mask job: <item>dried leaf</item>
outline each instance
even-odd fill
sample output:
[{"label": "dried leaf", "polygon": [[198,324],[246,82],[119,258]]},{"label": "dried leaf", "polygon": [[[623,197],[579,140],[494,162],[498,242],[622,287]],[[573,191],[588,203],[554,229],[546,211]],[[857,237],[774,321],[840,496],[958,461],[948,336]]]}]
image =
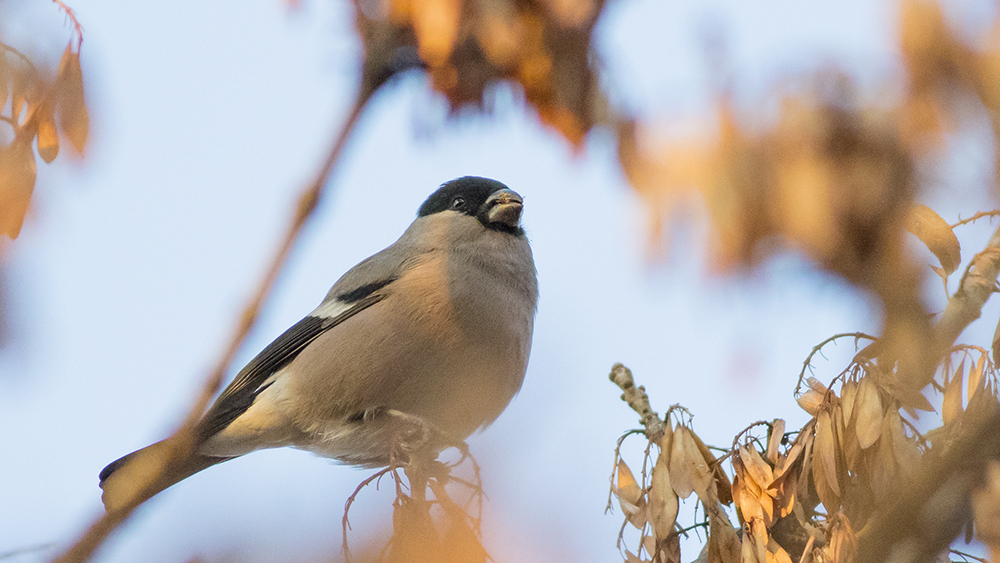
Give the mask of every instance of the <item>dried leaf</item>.
[{"label": "dried leaf", "polygon": [[807,441],[812,441],[815,420],[810,420],[800,431],[794,442],[785,455],[778,463],[775,468],[774,475],[774,479],[777,480],[793,467],[795,463],[799,460],[805,448]]},{"label": "dried leaf", "polygon": [[817,492],[821,501],[827,509],[828,513],[832,513],[839,508],[839,499],[840,491],[837,479],[835,440],[831,417],[827,411],[822,411],[817,418],[815,445],[815,450],[813,456],[813,476]]},{"label": "dried leaf", "polygon": [[814,377],[810,377],[806,380],[809,387],[814,391],[823,395],[827,394],[828,388],[824,384]]},{"label": "dried leaf", "polygon": [[796,400],[799,406],[809,414],[812,416],[816,416],[824,400],[824,395],[814,390],[810,389],[797,398]]},{"label": "dried leaf", "polygon": [[942,408],[942,414],[943,422],[947,424],[955,420],[962,412],[962,391],[965,367],[965,359],[964,356],[957,370],[952,374],[945,387]]},{"label": "dried leaf", "polygon": [[751,535],[754,541],[754,545],[758,561],[765,562],[768,560],[766,555],[769,538],[764,522],[758,519],[754,519],[750,524],[749,528],[752,532]]},{"label": "dried leaf", "polygon": [[650,521],[657,539],[662,540],[667,539],[673,528],[679,508],[678,499],[673,490],[667,461],[662,453],[654,466],[652,472],[648,509]]},{"label": "dried leaf", "polygon": [[792,563],[791,556],[771,537],[768,542],[767,546],[768,558],[769,563],[771,562],[776,563]]},{"label": "dried leaf", "polygon": [[20,232],[30,201],[36,178],[36,167],[33,153],[30,146],[30,141],[15,140],[12,144],[5,147],[0,147],[0,232],[6,234],[12,238],[16,238]]},{"label": "dried leaf", "polygon": [[740,446],[739,451],[742,460],[750,477],[755,481],[757,486],[763,490],[768,488],[773,480],[773,470],[764,460],[760,455],[755,448],[748,448],[744,446]]},{"label": "dried leaf", "polygon": [[773,464],[777,464],[778,460],[778,449],[784,437],[785,423],[783,419],[778,418],[774,420],[771,426],[766,455],[767,459]]},{"label": "dried leaf", "polygon": [[1000,364],[1000,319],[998,319],[998,323],[993,336],[991,349],[992,353],[993,361],[995,365]]},{"label": "dried leaf", "polygon": [[55,159],[58,154],[59,148],[59,140],[56,128],[53,112],[51,108],[43,108],[44,113],[40,119],[38,127],[37,141],[37,147],[39,155],[46,163],[50,163]]},{"label": "dried leaf", "polygon": [[906,435],[901,416],[898,411],[890,411],[886,416],[885,423],[886,427],[885,431],[891,439],[893,450],[893,455],[898,466],[902,470],[907,473],[915,471],[919,463],[920,453],[916,441]]},{"label": "dried leaf", "polygon": [[710,528],[707,549],[707,563],[740,563],[741,549],[741,543],[736,531],[717,502],[706,502],[705,505],[708,515]]},{"label": "dried leaf", "polygon": [[732,502],[731,491],[731,486],[728,477],[723,469],[721,464],[717,463],[717,460],[699,436],[692,431],[690,436],[708,467],[712,468],[711,471],[711,478],[715,480],[716,488],[717,500],[722,503],[727,505]]},{"label": "dried leaf", "polygon": [[675,431],[669,462],[671,478],[675,492],[682,498],[688,498],[692,492],[698,492],[700,497],[704,497],[707,489],[712,480],[711,473],[703,456],[693,438],[693,432],[685,426],[679,426]]},{"label": "dried leaf", "polygon": [[60,61],[57,79],[57,85],[59,92],[57,104],[59,127],[79,155],[83,153],[89,133],[89,118],[85,102],[82,75],[79,58],[79,54],[72,51],[71,46],[67,46]]},{"label": "dried leaf", "polygon": [[972,397],[981,389],[985,380],[984,375],[986,356],[985,354],[981,354],[974,368],[970,371],[968,380],[967,393],[968,400],[971,401]]},{"label": "dried leaf", "polygon": [[673,430],[671,421],[669,419],[666,421],[664,433],[659,442],[660,450],[660,456],[664,456],[669,464],[670,455],[672,450],[674,430]]},{"label": "dried leaf", "polygon": [[862,378],[858,386],[857,395],[854,408],[856,416],[855,432],[861,449],[867,449],[878,440],[881,431],[883,415],[882,404],[876,386],[870,377],[866,376]]},{"label": "dried leaf", "polygon": [[991,551],[991,561],[997,561],[997,557],[1000,556],[1000,464],[996,461],[991,461],[985,473],[984,483],[972,494],[972,508],[974,517],[976,537],[985,543]]},{"label": "dried leaf", "polygon": [[10,70],[6,62],[5,57],[0,56],[0,112],[5,107],[10,93],[10,78],[9,74]]},{"label": "dried leaf", "polygon": [[757,558],[755,544],[751,534],[744,530],[741,545],[741,555],[740,559],[741,563],[766,563],[766,561],[761,561]]},{"label": "dried leaf", "polygon": [[912,209],[910,218],[907,224],[907,229],[919,238],[938,259],[946,273],[950,274],[956,270],[961,263],[961,255],[959,241],[950,227],[939,215],[925,205],[917,205]]},{"label": "dried leaf", "polygon": [[857,384],[853,381],[847,381],[842,385],[841,394],[841,402],[843,410],[845,430],[848,425],[852,422],[853,410],[856,400]]},{"label": "dried leaf", "polygon": [[623,511],[630,519],[639,513],[643,494],[642,489],[634,477],[630,469],[624,460],[620,459],[617,468],[617,485],[614,491],[619,500],[620,505]]},{"label": "dried leaf", "polygon": [[760,502],[760,491],[754,491],[751,485],[751,480],[748,479],[745,472],[738,472],[733,481],[733,497],[743,521],[749,521],[754,518],[764,519],[764,512]]}]

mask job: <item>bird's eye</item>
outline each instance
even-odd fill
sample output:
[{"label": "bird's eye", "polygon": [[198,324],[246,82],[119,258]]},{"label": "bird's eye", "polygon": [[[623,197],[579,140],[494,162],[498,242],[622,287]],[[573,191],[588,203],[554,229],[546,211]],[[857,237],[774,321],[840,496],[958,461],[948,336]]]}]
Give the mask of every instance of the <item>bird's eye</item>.
[{"label": "bird's eye", "polygon": [[458,209],[464,206],[466,200],[462,197],[456,197],[452,200],[451,204],[451,208],[454,209]]}]

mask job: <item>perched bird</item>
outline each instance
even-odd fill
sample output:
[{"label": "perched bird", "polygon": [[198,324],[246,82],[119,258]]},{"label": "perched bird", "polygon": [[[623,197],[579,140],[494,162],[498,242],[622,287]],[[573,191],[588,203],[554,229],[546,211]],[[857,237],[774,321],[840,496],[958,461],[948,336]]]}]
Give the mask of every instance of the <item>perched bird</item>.
[{"label": "perched bird", "polygon": [[[538,291],[534,263],[527,238],[520,225],[522,198],[499,181],[477,177],[465,177],[447,182],[424,201],[415,220],[395,243],[366,259],[340,277],[319,306],[262,350],[228,385],[198,424],[196,453],[172,467],[159,480],[155,493],[210,466],[259,449],[290,446],[353,465],[371,467],[388,465],[392,446],[418,426],[437,439],[429,446],[436,452],[459,442],[496,419],[522,385],[529,356]],[[162,441],[115,460],[100,473],[103,503],[109,512],[128,502],[167,454]]]}]

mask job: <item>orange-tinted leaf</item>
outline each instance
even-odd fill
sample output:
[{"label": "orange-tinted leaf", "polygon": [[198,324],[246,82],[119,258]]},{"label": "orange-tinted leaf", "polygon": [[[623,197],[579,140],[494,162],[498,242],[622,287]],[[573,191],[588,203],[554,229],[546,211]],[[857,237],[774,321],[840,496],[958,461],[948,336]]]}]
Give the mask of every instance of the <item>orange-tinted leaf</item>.
[{"label": "orange-tinted leaf", "polygon": [[433,67],[440,67],[445,63],[453,51],[458,34],[462,8],[462,0],[416,0],[409,3],[411,14],[411,21],[417,40],[420,54],[422,59]]},{"label": "orange-tinted leaf", "polygon": [[55,159],[58,154],[59,148],[59,140],[52,112],[50,108],[40,119],[38,128],[37,143],[37,147],[39,155],[46,163],[50,163]]},{"label": "orange-tinted leaf", "polygon": [[648,508],[649,519],[657,539],[662,540],[667,539],[673,528],[679,508],[678,499],[672,488],[669,469],[665,456],[661,453],[652,471]]},{"label": "orange-tinted leaf", "polygon": [[6,147],[0,147],[0,232],[6,234],[12,238],[16,238],[20,232],[30,201],[36,178],[36,168],[33,154],[29,142],[17,141]]},{"label": "orange-tinted leaf", "polygon": [[740,446],[739,448],[742,460],[748,473],[762,490],[768,488],[773,480],[773,470],[764,460],[760,455],[755,448]]},{"label": "orange-tinted leaf", "polygon": [[938,214],[925,205],[916,205],[912,210],[907,229],[919,238],[938,259],[946,273],[950,274],[956,270],[961,263],[961,255],[959,241],[950,227]]},{"label": "orange-tinted leaf", "polygon": [[623,511],[627,514],[633,514],[638,511],[638,506],[642,497],[642,489],[634,477],[629,467],[624,461],[620,459],[617,468],[617,485],[615,491],[616,496],[618,497]]},{"label": "orange-tinted leaf", "polygon": [[964,356],[957,370],[952,374],[945,387],[942,408],[942,417],[945,424],[949,423],[956,419],[962,412],[962,391],[965,367],[965,359]]},{"label": "orange-tinted leaf", "polygon": [[85,103],[82,74],[79,58],[79,53],[74,53],[68,45],[62,56],[59,67],[57,81],[57,86],[59,90],[57,103],[59,127],[63,133],[70,141],[77,153],[82,155],[89,133],[89,117]]},{"label": "orange-tinted leaf", "polygon": [[859,382],[854,409],[856,417],[855,431],[860,447],[865,450],[877,441],[881,433],[883,414],[882,404],[876,386],[871,377],[865,376]]}]

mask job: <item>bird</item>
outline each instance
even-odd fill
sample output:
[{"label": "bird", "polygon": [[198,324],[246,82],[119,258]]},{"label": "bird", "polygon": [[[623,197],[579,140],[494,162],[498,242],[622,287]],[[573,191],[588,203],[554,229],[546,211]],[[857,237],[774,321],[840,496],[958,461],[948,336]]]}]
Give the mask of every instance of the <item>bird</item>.
[{"label": "bird", "polygon": [[[209,467],[261,449],[283,447],[301,449],[354,466],[370,468],[388,466],[393,456],[393,444],[421,429],[435,455],[494,422],[520,389],[527,369],[538,297],[537,273],[528,239],[521,225],[523,198],[498,180],[466,175],[443,184],[420,205],[416,218],[393,244],[357,264],[338,279],[318,306],[262,350],[232,380],[196,425],[194,453],[174,463],[154,479],[170,449],[165,439],[111,462],[99,474],[103,505],[110,513],[146,494],[143,500]],[[157,485],[140,491],[143,485],[155,480]]]}]

